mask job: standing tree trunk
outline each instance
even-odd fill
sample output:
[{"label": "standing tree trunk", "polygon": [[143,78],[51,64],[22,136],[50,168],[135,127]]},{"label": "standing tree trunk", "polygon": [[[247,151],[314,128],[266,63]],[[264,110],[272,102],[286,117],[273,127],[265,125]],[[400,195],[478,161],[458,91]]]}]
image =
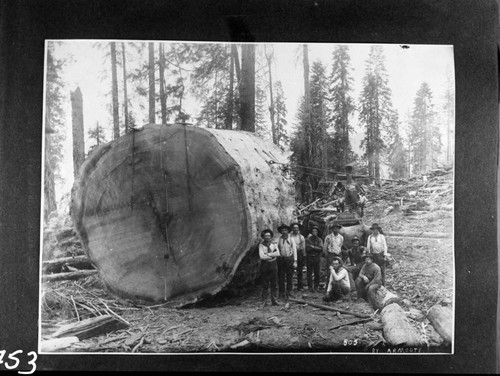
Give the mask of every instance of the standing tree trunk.
[{"label": "standing tree trunk", "polygon": [[55,194],[54,171],[50,161],[49,153],[46,151],[50,150],[51,139],[49,138],[52,136],[45,134],[45,146],[44,171],[44,218],[45,222],[47,221],[49,216],[51,212],[57,210],[57,207]]},{"label": "standing tree trunk", "polygon": [[110,47],[111,45],[111,57],[112,79],[112,101],[113,123],[113,138],[116,139],[120,137],[119,124],[118,94],[117,74],[116,51],[116,42],[111,42]]},{"label": "standing tree trunk", "polygon": [[[305,140],[306,165],[312,164],[312,154],[313,148],[311,136],[311,108],[310,93],[309,70],[308,47],[305,43],[303,47],[304,88],[304,99],[306,116],[306,120],[303,124],[304,127],[303,132]],[[306,198],[308,201],[312,201],[312,193],[313,185],[312,181],[313,177],[310,175],[308,175],[307,180],[307,186],[308,188]]]},{"label": "standing tree trunk", "polygon": [[[272,75],[271,64],[273,55],[271,54],[268,55],[266,50],[266,58],[268,65],[269,84],[270,96],[270,106],[269,108],[271,121],[272,131],[272,139],[274,144],[276,145],[280,144],[277,137],[277,133],[275,121],[275,108],[273,94],[273,86]],[[266,48],[265,46],[264,44],[264,48]]]},{"label": "standing tree trunk", "polygon": [[84,135],[83,103],[82,94],[79,87],[75,91],[70,93],[71,100],[72,106],[72,125],[73,147],[73,163],[74,175],[75,179],[78,176],[80,167],[82,165],[85,158]]},{"label": "standing tree trunk", "polygon": [[240,97],[240,104],[241,130],[252,132],[255,132],[255,46],[252,44],[242,44],[242,65],[241,74]]},{"label": "standing tree trunk", "polygon": [[122,58],[123,66],[122,64],[123,70],[123,78],[124,100],[124,113],[125,129],[125,133],[128,133],[129,130],[128,107],[127,82],[126,64],[125,49],[125,43],[122,43]]},{"label": "standing tree trunk", "polygon": [[154,53],[154,43],[150,42],[148,45],[149,49],[149,123],[155,123],[155,76]]},{"label": "standing tree trunk", "polygon": [[159,79],[160,95],[161,115],[162,123],[165,124],[168,122],[167,115],[167,107],[166,105],[167,99],[165,91],[164,80],[165,63],[164,48],[162,42],[159,45]]},{"label": "standing tree trunk", "polygon": [[233,45],[231,45],[230,64],[230,79],[228,97],[227,99],[228,103],[228,108],[227,112],[226,119],[225,129],[232,129],[233,118],[234,104],[234,63],[235,65],[234,59],[233,52],[232,54]]}]

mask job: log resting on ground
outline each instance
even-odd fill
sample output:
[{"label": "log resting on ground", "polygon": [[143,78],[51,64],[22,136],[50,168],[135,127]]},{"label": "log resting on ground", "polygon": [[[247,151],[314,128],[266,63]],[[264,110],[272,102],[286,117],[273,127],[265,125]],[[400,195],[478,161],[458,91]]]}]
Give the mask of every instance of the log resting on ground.
[{"label": "log resting on ground", "polygon": [[428,319],[436,330],[446,342],[451,343],[453,336],[453,313],[450,308],[439,305],[434,305],[429,311],[427,315]]},{"label": "log resting on ground", "polygon": [[247,283],[258,275],[259,258],[255,253],[261,231],[266,228],[276,229],[279,224],[294,220],[293,211],[295,207],[293,182],[282,174],[281,163],[286,161],[279,148],[249,132],[209,129],[180,125],[167,126],[150,124],[145,126],[143,131],[129,133],[114,141],[94,149],[83,165],[72,191],[72,218],[86,254],[98,270],[103,282],[111,292],[120,297],[143,303],[167,302],[170,307],[178,307],[214,294],[234,283]]},{"label": "log resting on ground", "polygon": [[381,309],[390,304],[394,303],[401,304],[403,300],[395,294],[385,288],[385,286],[380,286],[376,291],[374,295],[370,301],[374,302],[374,309]]},{"label": "log resting on ground", "polygon": [[383,326],[383,334],[387,343],[394,346],[420,346],[424,344],[423,338],[415,328],[413,327],[402,308],[396,303],[389,304],[382,310],[381,315]]}]

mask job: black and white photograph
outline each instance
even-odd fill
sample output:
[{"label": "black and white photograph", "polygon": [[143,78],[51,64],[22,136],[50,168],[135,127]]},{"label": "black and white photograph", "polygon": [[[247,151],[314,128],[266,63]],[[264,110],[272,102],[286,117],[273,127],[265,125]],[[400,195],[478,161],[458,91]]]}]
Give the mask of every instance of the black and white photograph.
[{"label": "black and white photograph", "polygon": [[172,40],[50,39],[45,42],[41,204],[38,354],[212,354],[216,353],[261,354],[454,354],[455,322],[455,54],[453,44],[368,43],[257,43]]}]

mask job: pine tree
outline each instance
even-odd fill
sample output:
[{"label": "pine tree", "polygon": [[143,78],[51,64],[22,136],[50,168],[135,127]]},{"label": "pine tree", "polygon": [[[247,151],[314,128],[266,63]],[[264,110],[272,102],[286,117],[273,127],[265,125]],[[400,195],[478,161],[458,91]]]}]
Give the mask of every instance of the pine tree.
[{"label": "pine tree", "polygon": [[383,46],[372,46],[367,60],[365,66],[365,74],[363,78],[363,87],[360,99],[360,110],[359,117],[361,124],[366,128],[365,137],[361,144],[365,151],[363,158],[368,159],[368,169],[369,175],[379,181],[380,177],[380,166],[383,152],[386,146],[384,142],[384,132],[387,134],[390,129],[390,117],[392,112],[391,95],[391,91],[388,85],[387,75],[384,63]]},{"label": "pine tree", "polygon": [[256,93],[255,84],[255,45],[248,43],[242,45],[241,81],[240,87],[240,108],[241,130],[252,132],[255,132],[255,97]]},{"label": "pine tree", "polygon": [[349,51],[349,47],[340,45],[335,48],[332,55],[332,68],[329,80],[329,88],[328,92],[329,98],[328,122],[333,124],[334,129],[333,142],[335,146],[332,151],[333,153],[330,158],[330,165],[336,170],[343,170],[345,165],[351,161],[353,152],[351,147],[349,135],[352,130],[352,128],[349,122],[349,117],[355,108],[351,95],[353,79],[350,73],[351,69]]},{"label": "pine tree", "polygon": [[[324,66],[321,62],[317,61],[313,63],[311,71],[310,90],[311,112],[311,130],[315,141],[312,146],[315,154],[313,160],[316,166],[324,170],[324,177],[327,177],[326,169],[328,168],[328,146],[331,141],[327,131],[327,121],[326,117],[327,107],[327,103],[326,99],[327,93],[327,89],[326,70]],[[319,146],[321,150],[317,150]]]},{"label": "pine tree", "polygon": [[274,102],[275,112],[274,110],[275,120],[275,129],[276,145],[282,147],[289,142],[289,137],[286,130],[287,128],[287,121],[286,119],[287,111],[285,103],[285,98],[282,86],[281,81],[276,81],[274,85],[274,98],[275,98]]},{"label": "pine tree", "polygon": [[154,58],[155,54],[154,47],[154,43],[149,41],[148,46],[148,65],[149,89],[148,93],[149,103],[149,114],[148,119],[149,123],[155,123],[156,114],[155,109],[155,100],[156,102],[155,93],[155,62]]},{"label": "pine tree", "polygon": [[89,153],[96,147],[103,143],[104,143],[108,142],[106,141],[103,127],[97,122],[95,127],[91,129],[88,131],[89,139],[95,141],[95,144],[92,144],[89,149]]},{"label": "pine tree", "polygon": [[390,177],[393,179],[399,179],[408,177],[407,164],[407,150],[405,146],[402,138],[399,131],[400,129],[400,125],[399,118],[397,112],[393,112],[390,122],[392,123],[392,128],[395,130],[393,134],[394,134],[393,141],[388,148],[388,162],[390,170]]},{"label": "pine tree", "polygon": [[116,42],[111,42],[110,45],[111,60],[112,82],[112,102],[113,124],[113,138],[116,139],[120,137],[119,122],[119,110],[118,93],[117,70],[116,47]]},{"label": "pine tree", "polygon": [[414,174],[422,174],[426,173],[434,167],[440,152],[441,146],[441,141],[439,131],[436,122],[436,115],[433,102],[431,89],[427,83],[423,82],[418,90],[416,94],[410,125],[410,137],[409,139],[413,156],[413,164],[412,169]]}]

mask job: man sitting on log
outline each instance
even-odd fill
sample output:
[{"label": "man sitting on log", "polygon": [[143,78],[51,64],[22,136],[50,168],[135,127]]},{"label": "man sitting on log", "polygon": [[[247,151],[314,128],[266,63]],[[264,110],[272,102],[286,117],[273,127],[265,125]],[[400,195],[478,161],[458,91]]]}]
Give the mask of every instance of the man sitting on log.
[{"label": "man sitting on log", "polygon": [[323,301],[327,302],[331,301],[335,301],[343,297],[349,293],[350,289],[350,284],[347,270],[343,268],[343,264],[341,259],[339,257],[335,257],[332,262],[332,264],[330,267],[330,276],[328,284],[326,293],[323,298]]},{"label": "man sitting on log", "polygon": [[[323,242],[319,235],[319,228],[315,226],[311,228],[311,234],[306,240],[307,270],[307,280],[309,291],[313,292],[319,290],[320,276],[320,256],[323,250]],[[313,283],[313,272],[314,274],[314,286]]]},{"label": "man sitting on log", "polygon": [[[293,279],[293,272],[297,267],[297,254],[296,245],[293,239],[289,237],[290,227],[283,224],[278,227],[278,231],[282,234],[278,241],[278,248],[281,256],[277,259],[278,265],[278,283],[279,295],[281,299],[285,299],[292,295]],[[286,290],[285,287],[285,281],[286,283]]]},{"label": "man sitting on log", "polygon": [[272,305],[279,305],[276,299],[277,279],[277,262],[276,260],[280,255],[277,245],[272,243],[271,240],[274,235],[270,229],[266,229],[261,232],[261,236],[264,240],[259,246],[259,255],[261,262],[262,293],[262,299],[264,303],[264,307],[267,303],[267,298],[269,287],[271,291],[271,301]]},{"label": "man sitting on log", "polygon": [[357,291],[357,299],[363,298],[367,301],[373,306],[375,306],[375,295],[378,289],[382,284],[380,267],[374,262],[374,258],[373,254],[365,251],[363,254],[364,264],[355,282]]},{"label": "man sitting on log", "polygon": [[299,223],[293,222],[290,226],[292,230],[290,237],[295,242],[297,251],[297,291],[302,291],[304,286],[303,283],[303,270],[305,262],[306,254],[305,243],[305,239],[303,235],[299,233],[300,229]]},{"label": "man sitting on log", "polygon": [[326,236],[324,243],[324,247],[323,254],[326,258],[326,275],[329,276],[329,267],[330,267],[334,257],[342,257],[342,248],[344,240],[343,236],[339,233],[341,225],[336,222],[334,222],[332,226],[333,233]]}]

